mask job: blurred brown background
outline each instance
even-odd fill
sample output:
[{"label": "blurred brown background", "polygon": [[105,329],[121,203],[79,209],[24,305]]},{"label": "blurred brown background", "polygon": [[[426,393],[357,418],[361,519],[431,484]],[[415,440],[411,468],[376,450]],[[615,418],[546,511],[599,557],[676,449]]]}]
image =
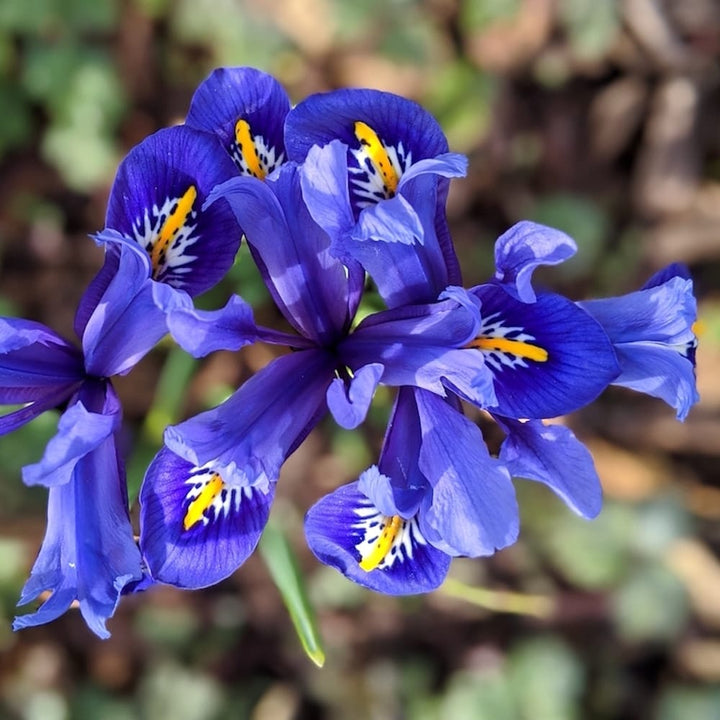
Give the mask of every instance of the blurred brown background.
[{"label": "blurred brown background", "polygon": [[[356,587],[312,559],[302,539],[302,514],[313,501],[375,461],[392,395],[381,392],[364,431],[347,434],[325,421],[285,466],[277,509],[297,552],[325,641],[328,661],[321,671],[307,661],[261,558],[255,556],[229,580],[204,592],[186,593],[164,588],[122,602],[106,642],[95,639],[75,611],[49,626],[13,634],[9,628],[16,599],[44,533],[45,491],[22,486],[18,469],[39,457],[55,423],[51,413],[0,443],[0,717],[15,720],[129,720],[133,718],[298,720],[719,720],[720,711],[720,197],[720,2],[708,0],[181,0],[4,0],[0,5],[0,312],[38,319],[71,338],[75,306],[102,257],[86,234],[102,227],[109,184],[122,154],[149,133],[182,119],[196,85],[217,65],[254,65],[278,76],[296,102],[310,92],[348,85],[373,86],[412,97],[436,114],[453,150],[470,155],[469,177],[453,184],[448,213],[468,286],[491,275],[493,240],[512,223],[526,217],[561,227],[577,239],[581,251],[572,261],[539,275],[541,280],[574,298],[630,292],[666,262],[688,262],[695,277],[703,329],[697,360],[701,402],[682,426],[662,403],[616,389],[567,421],[593,451],[606,493],[605,509],[595,522],[581,521],[544,489],[518,481],[524,524],[519,544],[488,560],[454,562],[451,583],[427,598],[384,598]],[[130,485],[135,491],[166,425],[218,401],[272,356],[262,346],[193,363],[167,343],[117,384],[126,409]],[[260,317],[272,324],[275,311],[243,252],[228,279],[203,302],[215,308],[234,290],[253,302]],[[519,593],[478,598],[467,587]],[[187,383],[187,398],[174,394]]]}]

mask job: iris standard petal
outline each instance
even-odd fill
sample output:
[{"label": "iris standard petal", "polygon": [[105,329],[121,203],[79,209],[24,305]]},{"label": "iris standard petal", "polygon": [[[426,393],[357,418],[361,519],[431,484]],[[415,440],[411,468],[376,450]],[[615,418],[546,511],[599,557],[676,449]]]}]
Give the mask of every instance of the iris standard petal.
[{"label": "iris standard petal", "polygon": [[249,379],[222,405],[166,430],[164,443],[174,452],[200,468],[211,464],[228,485],[269,487],[269,483],[277,480],[282,463],[298,446],[325,412],[325,393],[332,379],[336,360],[331,355],[318,350],[304,350],[279,357]]},{"label": "iris standard petal", "polygon": [[92,631],[102,638],[110,637],[105,623],[114,613],[123,588],[128,584],[141,579],[142,573],[139,550],[135,544],[128,513],[125,483],[113,436],[110,436],[77,463],[70,482],[50,488],[49,495],[47,532],[30,577],[23,589],[19,603],[24,606],[48,590],[51,594],[35,612],[17,617],[12,626],[16,630],[49,622],[64,613],[74,600],[78,601],[82,616]]},{"label": "iris standard petal", "polygon": [[185,125],[216,134],[242,174],[262,179],[276,169],[285,159],[283,132],[285,118],[290,108],[290,103],[286,92],[275,78],[252,67],[225,67],[215,69],[198,87],[193,96]]},{"label": "iris standard petal", "polygon": [[87,372],[98,377],[107,377],[128,372],[167,332],[166,314],[175,307],[192,307],[191,299],[185,292],[151,280],[148,275],[149,267],[147,256],[139,248],[129,241],[118,241],[115,233],[102,233],[97,236],[100,241],[105,240],[117,248],[119,259],[117,271],[106,287],[86,325],[82,341]]},{"label": "iris standard petal", "polygon": [[236,570],[255,549],[267,520],[274,491],[274,482],[266,490],[255,487],[230,487],[213,471],[196,467],[163,447],[149,467],[140,492],[140,546],[151,575],[155,580],[183,588],[202,588],[219,582]]},{"label": "iris standard petal", "polygon": [[556,229],[528,221],[520,221],[498,238],[495,245],[496,280],[504,285],[509,292],[520,301],[530,304],[536,300],[531,281],[534,270],[541,265],[553,265],[561,263],[573,256],[577,250],[576,243],[566,234]]},{"label": "iris standard petal", "polygon": [[338,424],[345,429],[354,429],[364,421],[375,391],[383,372],[383,366],[377,362],[358,368],[351,379],[334,378],[327,391],[326,396],[328,408]]},{"label": "iris standard petal", "polygon": [[430,543],[449,554],[474,557],[488,555],[516,541],[519,529],[518,510],[510,475],[505,465],[490,456],[479,428],[454,407],[432,393],[417,391],[416,399],[422,432],[422,442],[419,459],[419,468],[432,487],[432,499],[428,508],[420,513],[420,529]]},{"label": "iris standard petal", "polygon": [[571,412],[591,402],[616,378],[620,370],[611,342],[600,324],[586,313],[580,312],[574,303],[559,295],[549,294],[538,295],[535,302],[525,303],[516,299],[503,288],[489,283],[470,290],[482,303],[482,323],[476,338],[468,344],[468,352],[482,354],[486,365],[492,373],[497,403],[487,408],[504,416],[516,418],[549,418]]},{"label": "iris standard petal", "polygon": [[305,533],[309,547],[320,561],[335,568],[354,582],[379,592],[395,595],[415,594],[430,591],[440,586],[448,571],[451,558],[427,543],[421,532],[416,518],[405,520],[397,515],[390,517],[380,512],[360,490],[357,482],[339,488],[310,507],[305,519]]},{"label": "iris standard petal", "polygon": [[508,435],[501,447],[499,457],[507,466],[512,476],[541,482],[549,487],[574,511],[585,518],[595,518],[600,511],[602,503],[602,488],[590,452],[575,436],[571,430],[561,425],[546,425],[537,420],[522,422],[500,418],[496,418]]},{"label": "iris standard petal", "polygon": [[274,299],[286,318],[300,333],[322,344],[332,342],[345,332],[355,309],[347,306],[350,284],[359,280],[355,275],[349,275],[343,264],[330,254],[330,238],[311,218],[302,197],[298,168],[293,164],[286,164],[266,183],[259,183],[250,178],[237,177],[215,189],[210,198],[210,203],[222,197],[227,200],[243,228],[261,272]]},{"label": "iris standard petal", "polygon": [[614,344],[622,372],[612,382],[662,399],[676,410],[679,419],[684,419],[692,405],[698,401],[694,368],[697,339],[693,331],[696,315],[696,301],[693,295],[692,280],[679,274],[667,278],[667,272],[650,281],[642,290],[619,297],[585,301],[578,304],[602,325]]},{"label": "iris standard petal", "polygon": [[301,185],[307,206],[315,221],[326,230],[332,241],[332,251],[346,263],[357,262],[370,274],[387,306],[432,301],[452,280],[459,281],[459,269],[447,228],[444,211],[444,198],[447,194],[446,181],[437,176],[424,174],[423,169],[444,167],[443,161],[427,159],[416,164],[421,169],[407,181],[403,178],[399,184],[401,192],[393,197],[367,205],[355,219],[351,205],[348,187],[347,147],[336,140],[323,147],[312,147],[301,169]]},{"label": "iris standard petal", "polygon": [[105,225],[138,242],[150,257],[152,278],[183,290],[193,297],[213,286],[224,276],[231,266],[240,243],[241,231],[228,207],[222,202],[203,209],[205,201],[214,186],[238,174],[235,166],[216,137],[185,126],[175,126],[156,133],[131,150],[119,167],[109,198]]}]

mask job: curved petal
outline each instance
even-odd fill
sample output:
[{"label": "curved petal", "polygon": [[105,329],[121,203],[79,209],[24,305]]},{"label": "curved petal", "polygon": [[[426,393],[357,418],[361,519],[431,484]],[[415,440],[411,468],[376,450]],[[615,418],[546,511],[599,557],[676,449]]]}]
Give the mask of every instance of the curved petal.
[{"label": "curved petal", "polygon": [[359,368],[352,379],[347,382],[340,378],[334,378],[328,389],[326,395],[328,408],[339,425],[346,429],[353,429],[362,423],[366,416],[376,389],[383,371],[383,365],[375,363]]},{"label": "curved petal", "polygon": [[[323,147],[312,147],[301,169],[301,184],[304,198],[310,214],[332,239],[332,252],[346,263],[357,262],[370,274],[388,306],[431,301],[454,279],[459,281],[459,270],[445,220],[444,199],[447,194],[447,182],[436,176],[419,173],[408,181],[401,180],[401,194],[364,207],[355,220],[351,206],[348,185],[348,168],[346,147],[337,140]],[[422,160],[417,164],[421,167],[434,160]]]},{"label": "curved petal", "polygon": [[263,178],[275,170],[285,159],[283,132],[285,118],[290,108],[290,103],[286,92],[275,78],[252,67],[225,67],[215,69],[198,87],[193,96],[185,125],[216,134],[242,174]]},{"label": "curved petal", "polygon": [[394,94],[371,89],[341,89],[326,93],[311,95],[292,109],[286,120],[285,138],[290,160],[302,162],[313,145],[323,146],[335,139],[339,139],[353,151],[362,151],[363,144],[356,131],[356,123],[361,122],[370,127],[390,152],[394,150],[398,161],[403,165],[440,155],[448,150],[447,142],[438,123],[424,108],[412,101]]},{"label": "curved petal", "polygon": [[359,489],[358,481],[342,487],[320,500],[308,511],[305,521],[305,533],[309,547],[320,561],[335,568],[352,581],[376,591],[394,595],[414,594],[431,591],[439,586],[446,576],[451,560],[450,556],[429,545],[421,533],[417,519],[404,520],[398,516],[390,517],[383,515]]},{"label": "curved petal", "polygon": [[120,255],[117,271],[109,283],[86,324],[82,340],[87,372],[98,377],[107,377],[128,372],[167,332],[166,314],[173,308],[192,306],[191,300],[185,292],[151,280],[148,276],[149,267],[146,255],[131,242],[118,240],[116,233],[105,232],[98,235],[98,239],[116,247]]},{"label": "curved petal", "polygon": [[357,367],[375,362],[385,366],[381,383],[394,386],[410,385],[424,388],[440,395],[446,395],[446,387],[460,390],[479,405],[495,401],[491,375],[478,355],[463,349],[476,334],[480,321],[479,305],[474,297],[461,288],[454,288],[441,300],[432,304],[401,307],[369,315],[342,344],[339,349],[340,356],[349,367]]},{"label": "curved petal", "polygon": [[667,274],[679,272],[672,266],[669,271],[661,271],[642,290],[619,297],[586,301],[578,304],[602,325],[614,344],[622,372],[612,383],[660,398],[676,409],[678,419],[684,419],[692,406],[699,398],[696,388],[694,367],[697,339],[693,331],[693,325],[696,319],[696,301],[694,297],[692,280],[675,273],[666,280]]},{"label": "curved petal", "polygon": [[214,186],[238,174],[235,166],[216,137],[185,126],[177,126],[156,132],[130,151],[119,167],[109,198],[105,225],[136,241],[147,253],[151,261],[153,279],[183,290],[194,296],[215,285],[229,270],[239,246],[241,234],[233,215],[224,203],[217,203],[206,209],[203,204]]},{"label": "curved petal", "polygon": [[306,350],[279,357],[249,379],[222,405],[166,430],[165,441],[168,448],[197,467],[211,466],[229,485],[261,487],[265,491],[278,477],[281,465],[303,440],[325,411],[325,393],[332,379],[335,361],[330,355],[317,350]]},{"label": "curved petal", "polygon": [[23,481],[28,485],[42,485],[49,487],[64,484],[72,480],[77,463],[98,447],[119,428],[121,418],[119,408],[114,412],[109,414],[89,412],[79,399],[65,411],[59,419],[57,434],[48,442],[41,462],[23,467]]},{"label": "curved petal", "polygon": [[230,487],[214,472],[196,467],[163,447],[150,465],[140,491],[140,546],[151,575],[155,580],[183,588],[195,589],[215,584],[227,577],[239,567],[255,549],[267,520],[274,491],[274,482],[265,490],[255,487]]},{"label": "curved petal", "polygon": [[501,283],[515,298],[524,303],[531,303],[535,301],[535,294],[531,283],[533,271],[541,265],[556,265],[572,257],[577,250],[576,243],[566,234],[556,229],[528,221],[520,221],[498,238],[495,245],[496,280]]},{"label": "curved petal", "polygon": [[488,555],[515,542],[519,531],[518,509],[510,476],[506,466],[490,456],[479,428],[456,409],[432,393],[418,391],[415,396],[422,430],[422,442],[419,458],[419,468],[432,487],[432,499],[427,509],[420,513],[420,529],[430,543],[449,554],[474,557]]},{"label": "curved petal", "polygon": [[602,488],[590,453],[568,428],[558,425],[545,425],[540,421],[531,420],[523,423],[513,420],[496,418],[508,435],[501,448],[499,457],[508,467],[511,475],[543,483],[556,493],[573,511],[588,519],[597,517],[602,505]]},{"label": "curved petal", "polygon": [[15,403],[33,401],[50,389],[69,385],[82,379],[84,375],[82,357],[78,349],[41,323],[17,318],[0,318],[0,403]]},{"label": "curved petal", "polygon": [[70,482],[49,488],[48,528],[38,557],[21,595],[19,605],[27,604],[48,590],[50,595],[35,612],[17,617],[12,625],[15,630],[38,625],[54,620],[66,611],[74,600],[79,601],[80,612],[91,630],[101,638],[109,637],[105,622],[113,615],[124,586],[142,579],[140,553],[135,543],[128,513],[125,479],[112,434],[76,463]]},{"label": "curved petal", "polygon": [[326,233],[314,222],[303,201],[297,165],[287,164],[265,183],[259,183],[251,178],[237,177],[215,189],[209,200],[213,204],[219,197],[227,200],[243,228],[261,272],[274,299],[287,319],[300,333],[323,344],[336,340],[347,328],[355,308],[349,314],[348,297],[351,293],[350,282],[358,280],[330,253],[330,240]]},{"label": "curved petal", "polygon": [[517,418],[550,418],[576,410],[594,400],[617,376],[620,369],[611,342],[601,326],[586,313],[580,312],[575,304],[559,295],[541,294],[534,303],[524,303],[515,299],[502,288],[495,285],[482,285],[472,290],[482,304],[482,323],[477,338],[468,345],[468,352],[482,354],[493,376],[497,403],[487,407],[503,416]]},{"label": "curved petal", "polygon": [[167,321],[168,328],[175,341],[187,352],[196,358],[203,357],[218,350],[236,350],[258,339],[258,329],[253,320],[253,312],[251,306],[238,296],[233,294],[224,308],[214,311],[197,310],[193,307],[181,307],[173,310],[168,314]]}]

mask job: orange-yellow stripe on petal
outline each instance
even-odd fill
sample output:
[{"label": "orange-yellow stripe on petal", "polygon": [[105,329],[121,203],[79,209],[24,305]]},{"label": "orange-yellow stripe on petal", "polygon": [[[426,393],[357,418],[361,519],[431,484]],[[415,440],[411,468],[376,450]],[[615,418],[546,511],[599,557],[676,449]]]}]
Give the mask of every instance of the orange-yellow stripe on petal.
[{"label": "orange-yellow stripe on petal", "polygon": [[265,178],[266,173],[261,164],[255,143],[253,139],[249,123],[243,119],[239,119],[235,126],[235,138],[243,159],[247,166],[249,172],[255,177],[261,180]]},{"label": "orange-yellow stripe on petal", "polygon": [[213,474],[210,479],[197,497],[189,505],[184,518],[183,523],[184,530],[187,531],[202,519],[204,513],[210,506],[217,496],[223,489],[224,483],[218,474]]},{"label": "orange-yellow stripe on petal", "polygon": [[383,183],[387,191],[393,196],[396,192],[399,180],[397,172],[390,159],[387,150],[373,129],[365,123],[361,121],[356,121],[354,125],[355,136],[361,144],[367,153],[373,165],[383,179]]},{"label": "orange-yellow stripe on petal", "polygon": [[390,550],[402,527],[403,521],[400,516],[396,515],[390,517],[386,517],[384,526],[380,536],[375,545],[369,554],[361,560],[359,564],[362,569],[367,572],[374,570],[385,558]]},{"label": "orange-yellow stripe on petal", "polygon": [[469,343],[466,347],[470,348],[474,348],[486,351],[499,351],[508,353],[519,357],[528,359],[539,362],[544,362],[548,360],[548,351],[541,347],[522,341],[514,340],[503,338],[480,336]]},{"label": "orange-yellow stripe on petal", "polygon": [[183,195],[178,201],[176,206],[166,219],[152,245],[151,259],[153,269],[156,273],[162,264],[178,232],[186,222],[197,196],[196,186],[190,185]]}]

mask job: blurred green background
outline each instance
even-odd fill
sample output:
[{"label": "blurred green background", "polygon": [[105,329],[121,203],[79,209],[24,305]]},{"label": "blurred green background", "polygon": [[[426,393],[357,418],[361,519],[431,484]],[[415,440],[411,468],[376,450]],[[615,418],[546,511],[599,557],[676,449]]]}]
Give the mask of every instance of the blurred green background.
[{"label": "blurred green background", "polygon": [[[517,481],[524,524],[520,542],[490,559],[455,561],[448,584],[427,598],[385,598],[356,587],[314,560],[302,541],[302,514],[313,501],[375,461],[392,395],[380,391],[363,432],[347,433],[325,421],[286,464],[275,511],[299,559],[325,644],[326,666],[318,670],[305,656],[267,569],[257,554],[228,581],[205,591],[186,594],[166,587],[123,601],[104,642],[93,637],[74,610],[52,625],[13,634],[9,628],[18,594],[44,532],[45,490],[24,488],[18,470],[39,457],[56,421],[50,413],[0,442],[0,717],[15,720],[129,720],[133,718],[197,720],[719,720],[720,705],[720,284],[720,8],[714,0],[116,0],[1,0],[0,5],[0,312],[38,319],[70,338],[76,304],[102,258],[86,234],[102,227],[109,185],[122,154],[149,133],[182,119],[195,87],[215,65],[254,65],[278,76],[296,101],[311,92],[349,85],[378,87],[417,99],[436,115],[455,150],[470,155],[470,175],[452,186],[448,214],[468,286],[491,275],[493,239],[512,223],[526,217],[558,226],[574,235],[581,249],[574,260],[541,274],[541,280],[576,298],[629,292],[664,263],[688,262],[696,280],[703,330],[697,359],[701,402],[682,426],[660,402],[615,389],[567,421],[592,450],[606,493],[605,509],[595,522],[581,521],[543,488]],[[117,384],[126,409],[130,484],[135,489],[167,423],[214,404],[273,356],[266,346],[215,355],[197,364],[167,343]],[[235,289],[253,303],[261,319],[272,324],[277,317],[245,251],[229,276],[203,303],[215,308]]]}]

